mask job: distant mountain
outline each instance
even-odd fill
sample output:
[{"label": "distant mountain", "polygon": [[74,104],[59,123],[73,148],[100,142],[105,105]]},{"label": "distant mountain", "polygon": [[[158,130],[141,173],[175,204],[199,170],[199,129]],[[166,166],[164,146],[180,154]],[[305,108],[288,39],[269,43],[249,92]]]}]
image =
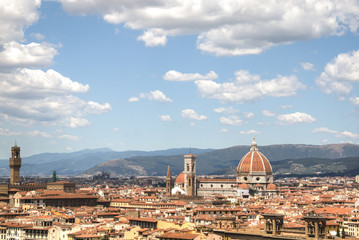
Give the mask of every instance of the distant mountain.
[{"label": "distant mountain", "polygon": [[[108,172],[113,176],[148,175],[165,175],[168,165],[170,165],[172,174],[176,175],[183,171],[183,155],[174,155],[172,156],[141,156],[126,158],[120,158],[99,164],[83,172],[84,175],[92,175],[102,171]],[[282,145],[259,146],[259,150],[268,158],[274,168],[277,161],[288,159],[294,160],[299,159],[315,158],[320,159],[334,159],[352,157],[359,157],[359,145],[349,144],[314,145],[305,145],[286,144]],[[241,159],[249,150],[251,146],[236,146],[224,149],[209,151],[197,155],[197,174],[204,174],[218,173],[218,171],[227,172],[228,169],[235,169]]]},{"label": "distant mountain", "polygon": [[[76,175],[98,164],[112,159],[133,157],[134,156],[145,156],[162,155],[164,156],[176,154],[184,154],[189,152],[189,148],[178,148],[165,150],[149,151],[127,151],[117,152],[107,148],[103,148],[99,149],[87,149],[75,152],[67,153],[44,153],[22,158],[21,176],[50,176],[55,169],[58,175]],[[5,160],[0,160],[0,176],[9,176],[10,171],[9,166],[9,159]],[[197,155],[214,149],[199,149],[193,148],[191,151]]]},{"label": "distant mountain", "polygon": [[[312,176],[354,176],[359,174],[359,157],[349,157],[347,158],[330,159],[326,158],[311,158],[293,159],[289,159],[277,161],[271,163],[274,175],[277,177],[288,177],[293,176],[297,177]],[[232,175],[236,174],[236,167],[229,167],[231,168],[224,169],[210,173],[213,175]]]}]

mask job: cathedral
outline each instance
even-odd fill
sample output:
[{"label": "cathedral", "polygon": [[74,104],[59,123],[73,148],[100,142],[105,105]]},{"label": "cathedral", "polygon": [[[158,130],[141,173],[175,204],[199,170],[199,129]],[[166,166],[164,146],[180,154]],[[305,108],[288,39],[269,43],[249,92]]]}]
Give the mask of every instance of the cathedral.
[{"label": "cathedral", "polygon": [[237,170],[236,179],[225,179],[203,178],[196,178],[196,154],[188,154],[184,155],[184,171],[178,175],[172,188],[172,179],[170,169],[168,166],[166,181],[166,192],[167,196],[176,195],[199,196],[208,196],[214,194],[225,196],[236,196],[247,197],[256,195],[267,196],[276,195],[278,192],[277,186],[273,182],[273,174],[271,165],[269,161],[258,149],[258,148],[254,138],[251,147],[248,153],[243,156],[238,165]]}]

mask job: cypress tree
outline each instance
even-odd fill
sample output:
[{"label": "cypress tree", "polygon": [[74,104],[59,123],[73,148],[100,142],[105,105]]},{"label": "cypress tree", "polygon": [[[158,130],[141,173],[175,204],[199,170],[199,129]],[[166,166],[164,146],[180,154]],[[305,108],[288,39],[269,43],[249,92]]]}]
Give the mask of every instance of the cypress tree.
[{"label": "cypress tree", "polygon": [[52,176],[52,182],[56,182],[57,180],[56,172],[54,169]]}]

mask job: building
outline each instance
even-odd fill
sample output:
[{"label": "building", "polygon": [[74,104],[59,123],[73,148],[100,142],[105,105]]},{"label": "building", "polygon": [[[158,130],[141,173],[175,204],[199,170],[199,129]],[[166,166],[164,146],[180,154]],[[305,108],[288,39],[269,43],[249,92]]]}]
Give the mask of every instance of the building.
[{"label": "building", "polygon": [[63,191],[67,193],[74,193],[75,191],[75,183],[64,181],[58,181],[56,182],[51,182],[47,183],[47,190],[52,191]]},{"label": "building", "polygon": [[17,146],[16,141],[14,147],[11,147],[11,157],[9,158],[10,176],[10,185],[20,185],[20,172],[21,162],[20,151],[20,147]]},{"label": "building", "polygon": [[271,165],[269,161],[258,149],[258,148],[254,138],[249,152],[243,156],[238,165],[236,179],[222,179],[208,178],[196,179],[196,155],[192,154],[188,154],[184,155],[184,171],[178,175],[171,193],[174,194],[184,194],[190,196],[208,196],[213,194],[217,194],[225,196],[236,196],[247,197],[251,195],[273,196],[278,194],[277,186],[273,182],[273,174]]}]

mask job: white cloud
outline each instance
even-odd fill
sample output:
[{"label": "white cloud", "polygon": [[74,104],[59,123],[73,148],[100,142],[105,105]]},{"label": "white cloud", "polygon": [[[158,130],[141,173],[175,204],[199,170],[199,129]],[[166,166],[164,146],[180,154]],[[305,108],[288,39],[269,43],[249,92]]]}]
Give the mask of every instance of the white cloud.
[{"label": "white cloud", "polygon": [[344,53],[340,54],[334,59],[326,65],[324,72],[316,79],[316,83],[321,87],[324,92],[328,94],[335,93],[339,95],[348,95],[352,91],[353,87],[352,83],[359,83],[359,50],[348,53]]},{"label": "white cloud", "polygon": [[171,122],[172,120],[171,116],[169,115],[160,115],[160,120],[164,122]]},{"label": "white cloud", "polygon": [[277,97],[287,97],[295,95],[297,90],[306,88],[303,84],[297,80],[296,76],[278,76],[274,79],[265,81],[261,81],[259,75],[253,75],[246,71],[242,70],[236,72],[236,80],[231,82],[219,83],[209,80],[197,80],[195,83],[201,96],[207,98],[217,99],[222,102],[233,102],[242,103],[247,101],[251,101],[268,96]]},{"label": "white cloud", "polygon": [[24,132],[18,132],[12,131],[8,129],[6,129],[0,128],[0,136],[17,136],[34,137],[39,137],[48,138],[52,137],[52,135],[48,133],[36,130]]},{"label": "white cloud", "polygon": [[245,112],[247,113],[243,113],[244,117],[248,119],[255,117],[253,116],[255,115],[251,112]]},{"label": "white cloud", "polygon": [[52,135],[48,133],[39,131],[37,130],[33,130],[35,131],[28,132],[25,134],[32,137],[36,137],[40,136],[38,137],[48,138],[52,137]]},{"label": "white cloud", "polygon": [[149,30],[144,32],[143,35],[140,36],[136,39],[145,42],[145,45],[149,47],[161,46],[165,46],[167,42],[167,39],[166,34],[165,34],[159,29],[151,29]]},{"label": "white cloud", "polygon": [[75,82],[68,78],[51,69],[45,72],[41,70],[20,69],[16,69],[10,72],[0,73],[0,111],[5,119],[29,123],[39,122],[57,125],[68,126],[81,126],[86,125],[84,120],[75,124],[73,119],[82,118],[89,114],[97,114],[106,113],[112,109],[109,103],[101,104],[91,101],[86,102],[78,97],[71,95],[73,93],[83,93],[89,91],[89,86]]},{"label": "white cloud", "polygon": [[216,108],[212,110],[215,110],[213,111],[217,113],[230,114],[234,114],[239,113],[239,110],[236,109],[232,107],[226,107],[228,108],[222,107],[220,108]]},{"label": "white cloud", "polygon": [[197,47],[202,51],[212,53],[216,55],[232,55],[257,54],[270,47],[282,44],[287,44],[297,41],[305,41],[319,38],[324,36],[341,35],[349,31],[356,32],[359,24],[359,7],[356,0],[350,0],[290,1],[281,0],[264,2],[259,0],[245,1],[230,0],[226,1],[209,0],[165,1],[150,0],[146,1],[117,1],[95,0],[90,1],[78,0],[60,0],[65,10],[72,14],[101,14],[105,21],[114,24],[120,24],[132,29],[141,30],[145,32],[139,39],[144,41],[149,46],[164,45],[166,41],[166,36],[187,35],[192,34],[197,36]]},{"label": "white cloud", "polygon": [[282,105],[281,107],[282,109],[286,109],[293,108],[293,106],[291,105]]},{"label": "white cloud", "polygon": [[132,97],[128,99],[128,102],[135,102],[139,101],[139,98],[137,97]]},{"label": "white cloud", "polygon": [[2,0],[0,3],[0,44],[5,42],[16,41],[22,41],[24,36],[24,31],[26,27],[31,25],[36,22],[39,18],[39,14],[38,10],[41,5],[41,0],[29,0],[25,1],[21,0]]},{"label": "white cloud", "polygon": [[319,127],[321,128],[316,128],[311,131],[314,133],[328,133],[333,134],[338,138],[353,138],[358,138],[359,136],[359,134],[357,134],[347,131],[342,131],[342,132],[334,130],[329,129],[325,127]]},{"label": "white cloud", "polygon": [[78,136],[68,135],[65,134],[65,135],[58,136],[59,139],[76,140],[79,140],[80,138]]},{"label": "white cloud", "polygon": [[225,128],[223,128],[218,131],[221,133],[228,132],[229,130]]},{"label": "white cloud", "polygon": [[350,101],[355,105],[359,105],[359,97],[354,96],[350,98]]},{"label": "white cloud", "polygon": [[113,131],[117,132],[120,131],[120,128],[113,128]]},{"label": "white cloud", "polygon": [[52,63],[53,59],[57,53],[57,51],[51,44],[45,43],[30,43],[25,45],[14,41],[0,45],[0,49],[2,49],[0,52],[0,69],[19,68],[28,67],[32,68],[33,67],[42,67],[50,65]]},{"label": "white cloud", "polygon": [[297,112],[296,113],[279,115],[277,118],[278,119],[280,124],[287,125],[301,123],[311,123],[316,121],[317,120],[310,115],[305,113]]},{"label": "white cloud", "polygon": [[314,65],[311,63],[307,62],[304,62],[300,63],[300,64],[304,70],[309,71],[314,70]]},{"label": "white cloud", "polygon": [[147,100],[152,100],[160,102],[171,102],[173,101],[164,94],[164,93],[159,90],[155,90],[148,93],[142,93],[140,94],[140,98],[149,99]]},{"label": "white cloud", "polygon": [[183,111],[182,109],[181,115],[183,118],[195,120],[204,120],[208,118],[204,115],[200,115],[197,113],[192,109],[184,109]]},{"label": "white cloud", "polygon": [[268,110],[262,110],[262,115],[269,117],[274,117],[275,115],[276,114]]},{"label": "white cloud", "polygon": [[33,33],[30,35],[36,39],[36,40],[41,41],[45,39],[45,36],[43,34],[39,33]]},{"label": "white cloud", "polygon": [[72,128],[82,127],[85,126],[90,125],[89,121],[87,119],[81,118],[77,118],[71,117],[70,120],[69,126]]},{"label": "white cloud", "polygon": [[169,81],[185,81],[204,80],[213,80],[218,78],[218,75],[213,71],[211,71],[205,75],[202,75],[198,73],[183,73],[175,71],[176,70],[170,70],[172,71],[168,71],[164,76],[163,79]]},{"label": "white cloud", "polygon": [[245,135],[257,135],[261,133],[255,130],[249,130],[247,131],[240,131],[240,134]]},{"label": "white cloud", "polygon": [[234,115],[232,116],[226,117],[222,117],[220,118],[220,122],[223,124],[235,126],[238,126],[243,124],[243,122],[238,116]]}]

